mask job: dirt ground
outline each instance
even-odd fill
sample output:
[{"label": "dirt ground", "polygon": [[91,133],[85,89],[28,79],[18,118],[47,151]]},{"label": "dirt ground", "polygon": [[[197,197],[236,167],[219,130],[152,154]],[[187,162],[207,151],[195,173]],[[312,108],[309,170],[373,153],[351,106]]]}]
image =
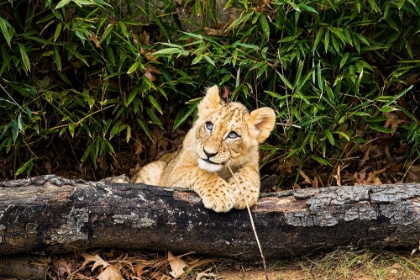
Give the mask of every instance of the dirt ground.
[{"label": "dirt ground", "polygon": [[[222,279],[227,280],[238,280],[242,279],[251,280],[266,280],[265,272],[262,270],[251,269],[249,270],[238,271],[230,270],[222,271],[219,275]],[[287,279],[300,280],[309,279],[308,274],[302,271],[289,269],[285,269],[283,270],[277,270],[268,272],[268,279],[273,280]]]}]

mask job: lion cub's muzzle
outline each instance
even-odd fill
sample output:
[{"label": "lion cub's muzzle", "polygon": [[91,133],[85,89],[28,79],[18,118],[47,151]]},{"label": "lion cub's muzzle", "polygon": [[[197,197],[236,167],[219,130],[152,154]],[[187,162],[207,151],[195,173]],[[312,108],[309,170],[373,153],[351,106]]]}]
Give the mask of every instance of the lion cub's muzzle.
[{"label": "lion cub's muzzle", "polygon": [[216,157],[217,159],[218,152],[211,152],[207,150],[203,147],[203,148],[199,150],[199,158],[198,162],[200,168],[209,172],[216,172],[220,170],[225,163],[225,161],[219,162],[218,163]]}]

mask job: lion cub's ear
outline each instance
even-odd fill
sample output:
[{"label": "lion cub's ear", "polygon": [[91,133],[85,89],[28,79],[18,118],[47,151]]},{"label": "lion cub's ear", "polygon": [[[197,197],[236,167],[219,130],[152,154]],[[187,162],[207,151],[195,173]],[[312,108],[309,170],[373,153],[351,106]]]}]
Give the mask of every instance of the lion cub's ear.
[{"label": "lion cub's ear", "polygon": [[213,112],[214,111],[218,109],[223,105],[223,101],[221,99],[219,94],[219,90],[217,85],[215,85],[207,90],[206,96],[203,99],[199,104],[198,107],[198,116],[199,118],[203,118],[207,116]]},{"label": "lion cub's ear", "polygon": [[274,112],[271,108],[265,107],[252,111],[250,114],[249,120],[251,124],[255,127],[258,132],[255,136],[258,142],[258,143],[262,143],[263,141],[267,139],[274,127],[276,117]]}]

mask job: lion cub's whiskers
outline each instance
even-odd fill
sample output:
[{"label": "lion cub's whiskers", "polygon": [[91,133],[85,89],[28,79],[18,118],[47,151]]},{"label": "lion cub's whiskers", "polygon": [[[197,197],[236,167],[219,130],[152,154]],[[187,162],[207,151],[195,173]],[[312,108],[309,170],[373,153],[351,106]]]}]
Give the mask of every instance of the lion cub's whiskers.
[{"label": "lion cub's whiskers", "polygon": [[251,224],[255,237],[261,256],[263,263],[264,270],[265,272],[265,276],[266,280],[269,280],[268,275],[268,273],[265,259],[259,240],[256,230],[252,215],[247,199],[242,190],[233,172],[228,163],[225,164],[225,165],[229,170],[232,175],[233,178],[240,191],[240,192],[243,197],[245,201],[248,212],[250,219]]}]

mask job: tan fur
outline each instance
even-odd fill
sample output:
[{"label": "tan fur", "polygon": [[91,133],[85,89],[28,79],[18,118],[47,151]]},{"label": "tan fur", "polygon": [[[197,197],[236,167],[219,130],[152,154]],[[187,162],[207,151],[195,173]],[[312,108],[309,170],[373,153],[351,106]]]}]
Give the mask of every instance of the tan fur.
[{"label": "tan fur", "polygon": [[[160,159],[145,166],[131,178],[131,183],[143,183],[160,186],[174,187],[175,186],[191,188],[202,198],[204,206],[217,212],[227,212],[233,208],[242,209],[246,207],[244,195],[251,207],[258,200],[260,185],[258,144],[263,142],[269,135],[275,124],[275,112],[269,108],[260,108],[249,113],[243,105],[237,102],[225,103],[220,99],[218,86],[213,86],[207,90],[207,94],[198,106],[198,118],[194,125],[185,137],[182,148],[176,152],[165,156]],[[227,168],[226,163],[231,167],[239,184],[238,186]],[[228,134],[234,131],[239,137],[235,139],[229,138],[228,135],[235,137],[235,134]],[[209,159],[212,163],[204,161]]]}]

